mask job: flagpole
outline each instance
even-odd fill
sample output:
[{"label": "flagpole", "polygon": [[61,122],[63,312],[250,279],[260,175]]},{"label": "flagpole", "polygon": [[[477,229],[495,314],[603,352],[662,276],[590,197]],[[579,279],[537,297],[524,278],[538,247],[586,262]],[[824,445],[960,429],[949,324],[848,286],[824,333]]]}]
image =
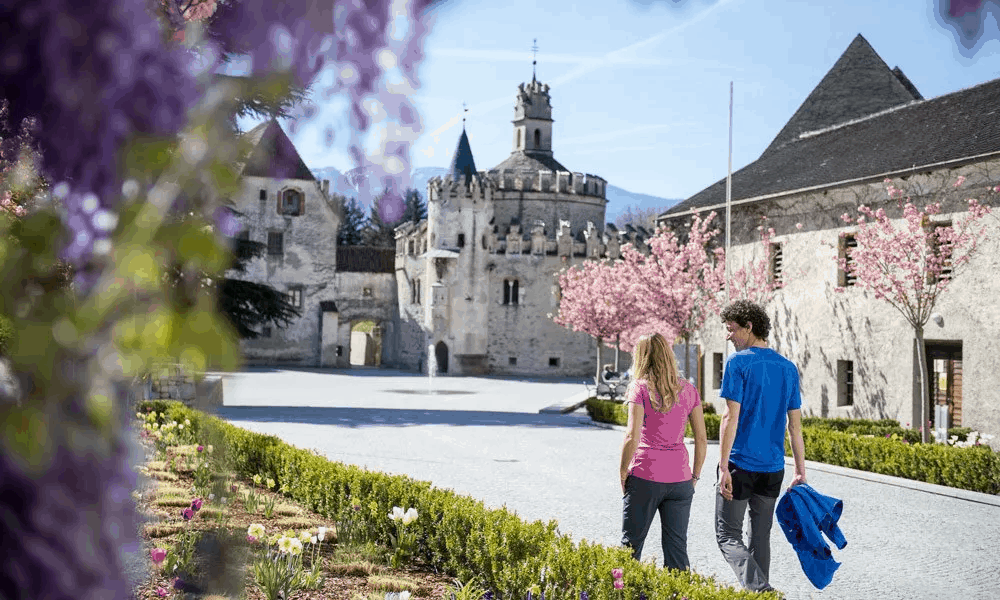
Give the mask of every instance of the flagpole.
[{"label": "flagpole", "polygon": [[[733,120],[733,83],[731,80],[730,86],[729,121],[729,140],[728,163],[726,183],[726,223],[725,230],[726,234],[725,251],[726,284],[725,286],[727,303],[731,301],[730,290],[730,269],[731,262],[730,258],[731,242],[731,188],[732,166],[732,142]],[[728,357],[729,349],[729,345],[727,341],[726,346],[726,354]]]}]

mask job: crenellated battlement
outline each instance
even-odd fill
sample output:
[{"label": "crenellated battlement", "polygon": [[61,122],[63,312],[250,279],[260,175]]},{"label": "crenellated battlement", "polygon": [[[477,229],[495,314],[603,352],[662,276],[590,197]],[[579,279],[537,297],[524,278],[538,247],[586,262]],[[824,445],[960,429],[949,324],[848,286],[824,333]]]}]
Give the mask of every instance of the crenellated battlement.
[{"label": "crenellated battlement", "polygon": [[536,173],[528,174],[522,171],[503,170],[494,172],[478,171],[478,177],[473,177],[470,185],[463,176],[462,181],[456,181],[450,176],[432,178],[428,182],[428,194],[430,199],[436,199],[447,189],[452,196],[463,192],[470,187],[476,190],[481,196],[485,191],[485,186],[490,185],[496,190],[508,190],[562,193],[605,198],[607,182],[599,176],[577,172],[540,170]]},{"label": "crenellated battlement", "polygon": [[444,197],[455,197],[470,193],[481,198],[485,198],[487,189],[497,189],[495,184],[484,172],[480,172],[475,176],[471,177],[471,181],[463,176],[456,180],[450,175],[443,177],[433,177],[428,182],[428,202],[437,201]]},{"label": "crenellated battlement", "polygon": [[540,170],[535,173],[526,173],[522,171],[502,170],[483,174],[494,180],[497,189],[502,190],[532,191],[558,193],[564,193],[605,198],[607,182],[599,176],[577,172]]}]

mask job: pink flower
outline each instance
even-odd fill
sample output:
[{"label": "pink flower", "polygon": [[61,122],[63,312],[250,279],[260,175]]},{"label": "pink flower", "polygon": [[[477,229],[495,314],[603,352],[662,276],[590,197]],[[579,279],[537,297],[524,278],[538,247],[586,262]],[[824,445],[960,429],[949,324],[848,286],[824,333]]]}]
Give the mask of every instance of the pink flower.
[{"label": "pink flower", "polygon": [[165,558],[167,554],[166,550],[162,548],[153,548],[150,553],[152,561],[156,564],[160,564]]},{"label": "pink flower", "polygon": [[612,570],[612,574],[615,579],[619,579],[623,578],[623,569],[619,568],[616,568]]},{"label": "pink flower", "polygon": [[192,501],[191,508],[195,511],[196,511],[200,510],[203,504],[203,500],[200,498],[194,498]]},{"label": "pink flower", "polygon": [[160,597],[166,597],[168,594],[167,590],[162,587],[160,587],[156,590],[156,594]]},{"label": "pink flower", "polygon": [[623,589],[624,585],[623,580],[621,579],[615,579],[613,584],[615,589]]},{"label": "pink flower", "polygon": [[257,538],[255,536],[249,535],[247,537],[247,541],[252,544],[257,542]]},{"label": "pink flower", "polygon": [[231,491],[232,493],[236,493],[238,489],[238,487],[236,484],[232,484],[231,487]]},{"label": "pink flower", "polygon": [[198,445],[197,448],[197,452],[201,453],[204,450],[204,446],[200,445]]},{"label": "pink flower", "polygon": [[188,520],[192,519],[194,515],[194,511],[190,508],[187,508],[182,511],[182,515],[184,519],[184,520]]}]

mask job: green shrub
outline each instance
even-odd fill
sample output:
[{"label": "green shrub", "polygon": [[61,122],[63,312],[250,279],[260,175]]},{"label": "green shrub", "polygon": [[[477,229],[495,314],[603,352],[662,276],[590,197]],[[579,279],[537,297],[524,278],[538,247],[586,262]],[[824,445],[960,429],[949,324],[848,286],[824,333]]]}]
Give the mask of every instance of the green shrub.
[{"label": "green shrub", "polygon": [[[623,426],[627,426],[628,414],[628,409],[625,404],[611,401],[592,398],[587,401],[586,407],[588,414],[594,421],[614,424]],[[721,416],[713,413],[705,413],[704,417],[706,428],[707,440],[719,440]],[[689,422],[685,426],[685,437],[693,437],[693,432]]]},{"label": "green shrub", "polygon": [[0,314],[0,356],[4,356],[6,355],[11,342],[15,334],[13,323],[6,315]]},{"label": "green shrub", "polygon": [[623,595],[613,588],[612,568],[624,568],[627,596],[636,598],[641,591],[647,598],[688,596],[689,600],[715,598],[723,599],[776,598],[777,594],[758,594],[720,586],[710,578],[692,573],[664,570],[651,563],[636,563],[625,548],[594,545],[582,540],[577,546],[569,537],[558,533],[556,521],[528,523],[506,509],[487,509],[482,502],[404,476],[388,475],[334,462],[288,445],[275,437],[250,432],[185,407],[173,405],[167,409],[168,418],[198,422],[200,428],[221,431],[234,473],[245,480],[258,473],[276,478],[278,484],[287,486],[287,495],[325,517],[335,519],[345,516],[354,497],[363,507],[352,515],[359,520],[368,540],[385,544],[389,538],[391,520],[386,516],[394,506],[417,508],[420,517],[409,525],[416,534],[415,558],[436,570],[463,581],[476,580],[503,600],[523,598],[528,590],[547,591],[547,597],[576,598],[585,590],[593,600],[613,600]]},{"label": "green shrub", "polygon": [[[986,446],[962,448],[939,444],[915,444],[881,436],[870,437],[821,427],[803,427],[806,459],[850,468],[991,494],[1000,494],[1000,455]],[[786,438],[786,454],[790,455],[790,447]]]}]

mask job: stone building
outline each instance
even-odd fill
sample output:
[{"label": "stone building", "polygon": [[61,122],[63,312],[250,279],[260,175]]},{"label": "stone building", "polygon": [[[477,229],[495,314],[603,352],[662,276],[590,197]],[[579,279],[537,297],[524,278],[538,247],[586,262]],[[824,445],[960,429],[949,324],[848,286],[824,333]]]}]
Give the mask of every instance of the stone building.
[{"label": "stone building", "polygon": [[246,273],[232,276],[265,284],[287,293],[302,315],[284,327],[263,327],[258,338],[241,342],[242,350],[247,363],[340,367],[350,367],[352,325],[361,320],[372,320],[379,324],[375,333],[382,356],[393,357],[396,352],[393,324],[397,318],[394,276],[390,256],[388,261],[375,249],[337,249],[336,241],[341,221],[338,205],[330,199],[328,183],[317,181],[277,122],[272,120],[245,133],[253,149],[242,169],[242,190],[231,202],[244,228],[241,236],[267,244],[266,255],[249,262]]},{"label": "stone building", "polygon": [[[767,308],[772,320],[771,346],[799,365],[804,414],[831,417],[891,418],[917,429],[922,417],[915,332],[896,309],[862,290],[838,267],[837,258],[849,258],[854,231],[839,218],[845,213],[856,214],[859,205],[883,208],[898,220],[902,212],[896,200],[889,200],[884,181],[887,177],[913,192],[916,206],[941,201],[943,210],[931,222],[948,223],[964,216],[966,198],[975,197],[994,207],[977,255],[939,300],[924,333],[932,402],[947,406],[951,426],[965,426],[1000,435],[1000,357],[1000,342],[995,334],[1000,317],[1000,229],[993,186],[1000,182],[1000,79],[927,100],[897,67],[891,70],[859,34],[757,160],[732,174],[732,264],[737,266],[762,252],[757,227],[765,215],[773,228],[771,278],[782,285]],[[704,397],[722,407],[718,394],[726,351],[725,332],[720,322],[710,321],[696,337],[705,363]],[[726,213],[725,177],[659,216],[660,224],[681,225],[694,211]],[[967,179],[959,188],[954,186],[960,176]]]},{"label": "stone building", "polygon": [[401,336],[399,357],[401,366],[423,370],[432,356],[440,372],[463,374],[491,373],[536,375],[585,376],[594,373],[597,349],[592,337],[557,326],[549,316],[558,310],[559,294],[558,277],[560,270],[589,259],[617,258],[620,246],[627,241],[640,244],[647,233],[636,229],[621,233],[605,222],[605,179],[567,169],[553,156],[552,115],[549,86],[533,80],[517,87],[512,151],[509,157],[489,171],[478,171],[464,127],[447,176],[428,182],[428,218],[417,224],[407,224],[396,229],[396,265]]}]

